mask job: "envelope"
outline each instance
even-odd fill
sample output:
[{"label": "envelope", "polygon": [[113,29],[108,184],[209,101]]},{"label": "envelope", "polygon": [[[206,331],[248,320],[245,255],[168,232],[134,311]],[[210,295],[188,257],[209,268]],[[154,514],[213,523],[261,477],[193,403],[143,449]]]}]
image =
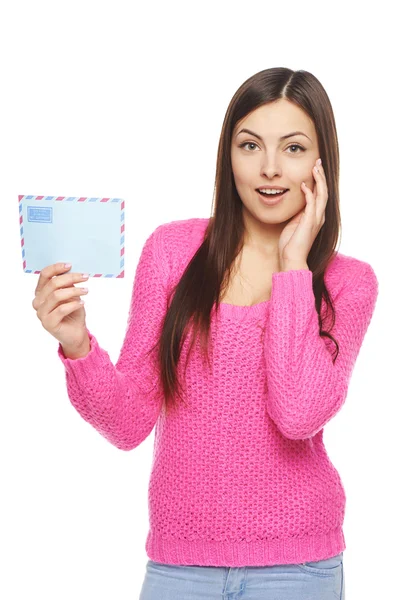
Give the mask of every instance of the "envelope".
[{"label": "envelope", "polygon": [[119,198],[75,197],[51,196],[18,195],[19,216],[23,269],[25,273],[38,274],[46,266],[59,262],[71,263],[73,267],[68,271],[87,273],[92,277],[124,277],[124,258],[125,224],[124,220],[125,202]]}]

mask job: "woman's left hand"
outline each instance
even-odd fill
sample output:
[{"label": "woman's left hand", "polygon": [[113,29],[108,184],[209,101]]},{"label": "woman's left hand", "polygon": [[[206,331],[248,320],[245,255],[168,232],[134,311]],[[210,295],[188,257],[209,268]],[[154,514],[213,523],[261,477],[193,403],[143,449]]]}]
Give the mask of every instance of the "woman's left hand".
[{"label": "woman's left hand", "polygon": [[306,207],[296,214],[285,227],[281,234],[278,247],[280,264],[290,263],[297,264],[307,264],[307,258],[315,239],[319,232],[325,221],[325,210],[328,198],[328,192],[326,180],[322,165],[315,164],[320,171],[316,172],[314,167],[312,171],[316,183],[314,192],[303,183],[301,186],[306,198]]}]

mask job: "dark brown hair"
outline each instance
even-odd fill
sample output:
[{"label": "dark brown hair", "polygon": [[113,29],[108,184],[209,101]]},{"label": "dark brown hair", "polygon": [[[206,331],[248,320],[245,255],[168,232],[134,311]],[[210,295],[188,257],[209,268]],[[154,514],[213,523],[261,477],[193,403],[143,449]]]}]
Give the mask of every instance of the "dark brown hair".
[{"label": "dark brown hair", "polygon": [[313,289],[319,320],[319,334],[331,339],[336,346],[335,363],[339,350],[338,344],[329,332],[322,329],[321,304],[323,296],[331,314],[331,331],[335,321],[334,307],[324,281],[325,270],[333,258],[341,227],[339,205],[339,149],[334,115],[330,101],[323,87],[316,77],[309,72],[302,70],[295,71],[283,67],[263,70],[246,80],[235,93],[226,111],[218,148],[214,194],[214,207],[201,244],[191,259],[178,283],[171,292],[160,338],[157,342],[159,369],[166,408],[177,408],[176,393],[184,401],[179,391],[183,388],[177,376],[177,367],[185,337],[192,328],[192,336],[189,355],[199,332],[202,352],[206,352],[209,365],[208,351],[210,316],[213,305],[218,311],[220,301],[229,282],[235,260],[243,247],[244,227],[242,212],[242,202],[235,187],[231,161],[231,140],[236,123],[262,105],[284,98],[297,105],[309,115],[316,129],[320,156],[324,167],[328,190],[328,201],[325,211],[325,221],[314,242],[307,259],[308,268],[313,272]]}]

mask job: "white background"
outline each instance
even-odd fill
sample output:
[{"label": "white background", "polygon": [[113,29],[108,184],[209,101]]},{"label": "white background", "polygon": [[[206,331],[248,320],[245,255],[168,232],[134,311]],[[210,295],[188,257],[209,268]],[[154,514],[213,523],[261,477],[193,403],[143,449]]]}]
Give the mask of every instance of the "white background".
[{"label": "white background", "polygon": [[123,340],[136,265],[143,243],[158,224],[178,219],[210,216],[218,142],[226,109],[237,88],[250,76],[263,69],[280,66],[311,71],[323,84],[333,105],[339,137],[341,165],[340,193],[343,229],[340,252],[371,263],[380,283],[377,307],[354,371],[345,406],[325,428],[325,443],[331,459],[341,476],[347,494],[344,561],[347,599],[392,598],[398,593],[399,525],[398,372],[398,346],[399,174],[400,136],[398,112],[398,33],[391,4],[380,1],[372,10],[362,3],[270,2],[146,2],[70,0],[63,2],[13,0],[0,12],[1,90],[0,94],[1,292],[1,428],[0,597],[5,600],[138,599],[146,567],[145,541],[148,530],[147,488],[152,456],[154,431],[134,452],[120,452],[80,417],[68,400],[63,366],[57,355],[58,342],[44,330],[31,304],[39,275],[23,274],[18,217],[18,194],[120,197],[126,199],[126,278],[90,281],[86,304],[88,326],[115,364]]}]

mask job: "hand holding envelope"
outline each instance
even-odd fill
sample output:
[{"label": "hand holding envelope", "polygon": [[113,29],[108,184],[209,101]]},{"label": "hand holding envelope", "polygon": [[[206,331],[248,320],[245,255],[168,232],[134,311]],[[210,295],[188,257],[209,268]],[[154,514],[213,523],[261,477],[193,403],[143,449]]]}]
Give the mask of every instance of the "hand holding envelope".
[{"label": "hand holding envelope", "polygon": [[[117,198],[60,197],[52,196],[20,196],[18,197],[19,205],[19,215],[23,268],[25,273],[40,274],[32,304],[44,328],[59,341],[66,357],[74,359],[81,358],[87,355],[90,350],[90,341],[85,323],[86,313],[79,296],[87,292],[73,284],[87,280],[82,276],[82,272],[95,277],[124,277],[124,243],[125,239],[124,208],[124,201]],[[70,263],[69,267],[64,266],[65,261]]]},{"label": "hand holding envelope", "polygon": [[62,263],[46,266],[41,272],[35,292],[35,297],[32,304],[44,328],[59,341],[67,358],[75,359],[85,357],[90,350],[90,341],[86,326],[86,313],[79,295],[87,292],[86,288],[75,287],[73,284],[88,280],[88,275],[80,273],[66,273],[71,267]]}]

